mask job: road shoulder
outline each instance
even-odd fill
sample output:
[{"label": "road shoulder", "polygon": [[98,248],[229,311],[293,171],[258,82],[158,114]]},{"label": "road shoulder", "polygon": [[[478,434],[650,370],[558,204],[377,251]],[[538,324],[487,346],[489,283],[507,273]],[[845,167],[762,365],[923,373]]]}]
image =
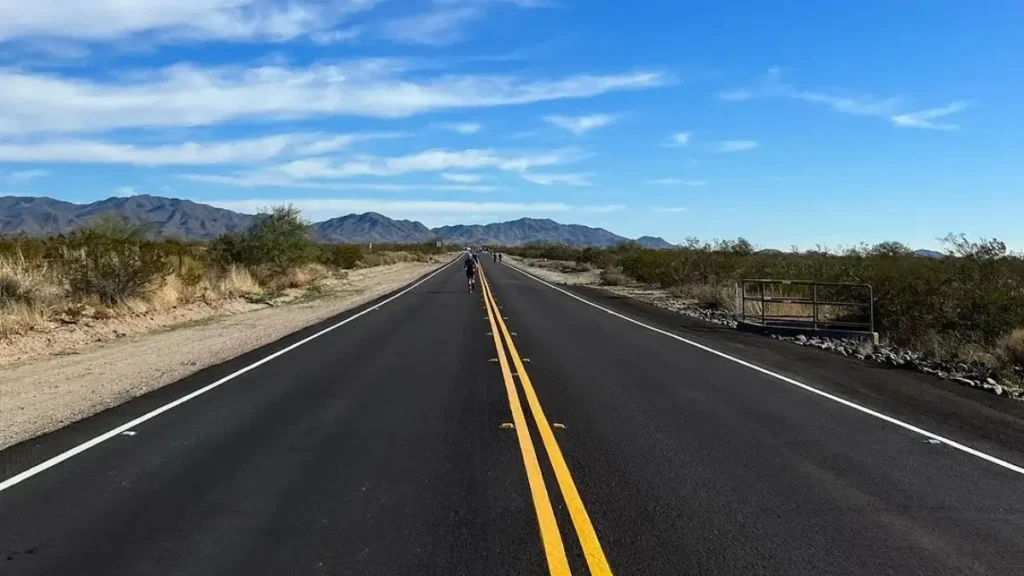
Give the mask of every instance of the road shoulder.
[{"label": "road shoulder", "polygon": [[217,365],[268,345],[308,327],[377,299],[440,267],[442,262],[427,263],[405,263],[371,269],[357,277],[345,291],[322,298],[230,315],[208,317],[197,323],[86,347],[69,355],[47,356],[4,367],[0,391],[0,411],[4,416],[0,429],[0,450],[63,427],[183,379],[205,368]]}]

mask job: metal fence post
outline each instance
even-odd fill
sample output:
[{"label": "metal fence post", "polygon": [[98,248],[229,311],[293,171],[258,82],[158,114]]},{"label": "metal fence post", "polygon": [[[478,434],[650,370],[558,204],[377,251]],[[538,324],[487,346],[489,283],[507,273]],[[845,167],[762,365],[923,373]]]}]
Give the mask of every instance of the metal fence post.
[{"label": "metal fence post", "polygon": [[813,321],[813,330],[817,331],[818,327],[819,316],[818,305],[818,286],[815,282],[812,286],[812,299]]},{"label": "metal fence post", "polygon": [[761,309],[762,323],[764,327],[766,324],[766,311],[765,288],[765,283],[761,282],[760,285]]}]

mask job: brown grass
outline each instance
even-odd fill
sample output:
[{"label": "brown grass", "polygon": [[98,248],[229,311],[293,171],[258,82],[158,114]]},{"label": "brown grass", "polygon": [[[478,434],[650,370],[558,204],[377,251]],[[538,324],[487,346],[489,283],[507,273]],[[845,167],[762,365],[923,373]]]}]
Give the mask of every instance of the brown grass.
[{"label": "brown grass", "polygon": [[629,283],[629,278],[623,273],[621,268],[615,267],[609,267],[601,272],[600,278],[602,285],[615,286],[622,286]]},{"label": "brown grass", "polygon": [[258,294],[262,292],[262,289],[248,269],[240,266],[230,266],[220,275],[212,279],[212,286],[215,293],[220,296],[226,298],[235,298]]},{"label": "brown grass", "polygon": [[1024,329],[1016,329],[1002,339],[999,344],[995,355],[1005,362],[1020,366],[1024,366]]}]

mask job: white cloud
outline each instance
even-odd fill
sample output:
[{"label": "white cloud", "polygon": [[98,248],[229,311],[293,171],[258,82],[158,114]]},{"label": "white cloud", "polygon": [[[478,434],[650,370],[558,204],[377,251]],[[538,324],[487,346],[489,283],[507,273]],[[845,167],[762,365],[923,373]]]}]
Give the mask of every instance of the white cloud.
[{"label": "white cloud", "polygon": [[698,187],[705,186],[708,182],[705,180],[687,180],[676,178],[662,178],[649,181],[650,183],[665,186],[675,186]]},{"label": "white cloud", "polygon": [[455,122],[453,123],[437,123],[433,125],[438,128],[455,132],[462,134],[473,134],[479,132],[482,128],[481,124],[474,122]]},{"label": "white cloud", "polygon": [[480,175],[474,174],[466,174],[442,172],[440,175],[443,179],[453,182],[466,184],[479,182],[484,178]]},{"label": "white cloud", "polygon": [[771,67],[761,80],[758,88],[727,91],[719,94],[719,99],[736,101],[771,97],[792,99],[827,106],[840,113],[889,119],[895,126],[951,130],[958,129],[956,124],[936,124],[929,120],[961,111],[968,105],[964,102],[954,102],[944,107],[927,109],[916,112],[901,112],[904,104],[900,98],[892,97],[880,97],[868,94],[852,94],[833,91],[809,90],[798,88],[782,80],[781,68]]},{"label": "white cloud", "polygon": [[608,114],[592,114],[594,115],[575,116],[553,115],[544,118],[547,122],[564,129],[577,135],[581,135],[595,129],[609,125],[615,121],[618,117]]},{"label": "white cloud", "polygon": [[678,132],[671,135],[669,139],[669,146],[678,147],[683,147],[688,145],[691,137],[691,132]]},{"label": "white cloud", "polygon": [[480,5],[468,5],[452,8],[447,8],[395,19],[385,23],[383,33],[386,38],[400,42],[436,46],[449,44],[463,40],[465,36],[465,25],[484,16],[484,11]]},{"label": "white cloud", "polygon": [[308,181],[281,176],[258,173],[244,174],[217,174],[185,173],[177,176],[184,180],[244,188],[279,188],[321,190],[341,190],[394,192],[419,191],[493,192],[499,189],[488,185],[458,184],[420,184],[398,183],[346,183],[318,181]]},{"label": "white cloud", "polygon": [[87,140],[59,140],[28,144],[0,144],[0,161],[96,163],[131,164],[151,166],[166,165],[206,165],[263,161],[284,155],[307,156],[334,152],[347,148],[357,141],[402,136],[398,133],[352,133],[348,134],[283,134],[243,140],[200,142],[147,146]]},{"label": "white cloud", "polygon": [[384,59],[369,59],[300,68],[273,65],[251,68],[226,67],[204,68],[182,64],[150,72],[131,71],[117,80],[73,78],[0,68],[0,133],[23,133],[100,131],[125,128],[211,125],[239,119],[295,119],[343,115],[398,118],[444,109],[517,105],[565,99],[585,98],[612,91],[644,89],[666,84],[667,78],[663,72],[644,71],[607,75],[580,74],[553,79],[527,79],[506,75],[443,75],[430,78],[401,76],[410,69],[407,62]]},{"label": "white cloud", "polygon": [[653,207],[652,210],[656,212],[665,213],[679,213],[688,211],[688,207]]},{"label": "white cloud", "polygon": [[941,130],[955,130],[960,127],[955,124],[945,124],[932,122],[933,119],[944,117],[967,108],[968,104],[964,102],[954,102],[944,107],[928,109],[915,112],[900,114],[892,117],[892,120],[895,125],[902,127],[914,127]]},{"label": "white cloud", "polygon": [[3,177],[5,181],[23,183],[45,177],[50,175],[50,171],[41,169],[29,169],[10,172]]},{"label": "white cloud", "polygon": [[362,36],[363,32],[362,28],[358,27],[351,27],[342,29],[319,32],[310,35],[310,40],[317,45],[326,46],[353,41]]},{"label": "white cloud", "polygon": [[30,2],[11,0],[0,4],[0,42],[21,38],[59,38],[89,41],[110,41],[148,33],[155,37],[177,40],[198,39],[285,41],[309,34],[328,32],[349,15],[372,9],[379,0],[334,0],[330,2],[296,1],[287,3],[270,0],[92,0],[85,2],[61,0],[38,0]]},{"label": "white cloud", "polygon": [[339,215],[348,213],[373,211],[387,214],[415,212],[470,213],[484,214],[489,213],[541,213],[564,212],[574,208],[568,204],[557,202],[527,203],[511,202],[482,202],[427,200],[402,200],[351,198],[308,199],[293,199],[204,200],[199,200],[203,203],[244,213],[256,213],[263,207],[270,205],[291,204],[303,211],[324,212],[333,212]]},{"label": "white cloud", "polygon": [[717,143],[714,148],[717,152],[727,153],[751,150],[757,148],[759,145],[757,141],[749,140],[726,140]]},{"label": "white cloud", "polygon": [[441,46],[465,40],[467,33],[466,29],[470,23],[481,19],[485,16],[490,5],[499,4],[509,4],[522,8],[533,8],[549,6],[549,2],[542,0],[432,0],[430,9],[420,13],[393,19],[384,23],[381,33],[384,37],[397,42],[433,46]]},{"label": "white cloud", "polygon": [[548,185],[559,184],[571,186],[590,186],[592,174],[586,173],[561,173],[557,174],[547,173],[522,173],[521,177],[530,182],[541,185]]},{"label": "white cloud", "polygon": [[431,149],[407,155],[391,157],[381,157],[365,155],[339,162],[321,158],[297,160],[272,167],[268,171],[298,178],[346,178],[360,176],[392,176],[417,172],[438,172],[452,170],[470,170],[488,168],[512,172],[523,172],[532,168],[556,165],[573,161],[581,157],[576,151],[562,150],[517,155],[505,154],[487,149],[450,150],[442,149]]}]

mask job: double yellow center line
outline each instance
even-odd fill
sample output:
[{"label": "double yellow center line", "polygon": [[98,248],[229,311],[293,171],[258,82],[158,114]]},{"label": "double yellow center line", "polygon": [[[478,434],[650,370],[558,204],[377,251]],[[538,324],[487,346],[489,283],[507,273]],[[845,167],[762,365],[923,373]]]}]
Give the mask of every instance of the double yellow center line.
[{"label": "double yellow center line", "polygon": [[504,342],[517,372],[525,396],[577,534],[591,575],[596,576],[611,576],[612,572],[554,434],[510,333],[496,304],[489,284],[480,266],[479,271],[481,285],[505,386],[538,520],[542,542],[551,576],[570,576],[571,572],[535,449],[505,352]]}]

